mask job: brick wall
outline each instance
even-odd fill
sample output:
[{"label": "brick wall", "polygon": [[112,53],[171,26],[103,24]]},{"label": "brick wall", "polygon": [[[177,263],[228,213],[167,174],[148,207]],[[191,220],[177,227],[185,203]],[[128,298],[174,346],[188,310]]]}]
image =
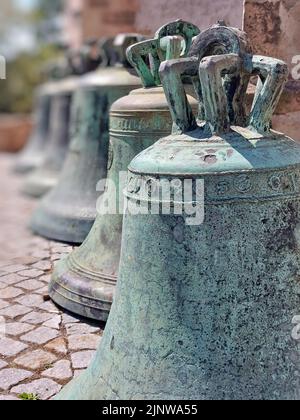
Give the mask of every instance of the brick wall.
[{"label": "brick wall", "polygon": [[300,0],[245,0],[244,28],[251,40],[256,53],[275,57],[286,61],[289,66],[290,72],[290,79],[285,90],[282,100],[274,120],[274,128],[287,134],[300,142],[300,73],[297,78],[294,74],[296,64],[293,62],[293,58],[298,56],[300,62]]},{"label": "brick wall", "polygon": [[[121,32],[140,32],[146,34],[153,34],[157,28],[169,21],[180,18],[187,20],[199,25],[203,29],[214,23],[220,19],[225,19],[230,25],[242,27],[243,4],[242,0],[148,0],[84,0],[82,15],[82,39],[97,36],[97,37],[110,35],[114,35]],[[78,1],[79,0],[66,0],[68,4]]]}]

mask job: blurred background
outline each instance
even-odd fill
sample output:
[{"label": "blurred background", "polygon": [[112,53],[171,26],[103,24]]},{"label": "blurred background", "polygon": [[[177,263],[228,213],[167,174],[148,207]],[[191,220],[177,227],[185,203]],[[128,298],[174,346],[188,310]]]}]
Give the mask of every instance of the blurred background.
[{"label": "blurred background", "polygon": [[[300,34],[300,1],[273,0],[269,1],[243,0],[113,0],[1,0],[0,11],[0,55],[5,57],[7,78],[0,81],[0,151],[18,151],[25,142],[32,127],[32,121],[30,115],[32,109],[34,88],[41,83],[43,66],[52,59],[61,55],[64,47],[79,48],[83,41],[89,38],[114,35],[121,32],[138,32],[149,35],[154,33],[158,27],[171,20],[180,18],[191,21],[204,29],[218,20],[223,20],[232,26],[245,28],[253,42],[256,52],[275,56],[284,59],[291,65],[293,56],[300,53],[297,47]],[[298,120],[300,122],[300,80],[292,82],[286,94],[285,105],[279,110],[274,126],[300,140]]]}]

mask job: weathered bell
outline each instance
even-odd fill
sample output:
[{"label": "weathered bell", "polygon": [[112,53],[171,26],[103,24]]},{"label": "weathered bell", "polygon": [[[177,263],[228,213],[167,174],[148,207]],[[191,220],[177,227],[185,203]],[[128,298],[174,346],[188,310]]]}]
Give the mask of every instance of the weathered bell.
[{"label": "weathered bell", "polygon": [[[80,78],[81,70],[81,62],[78,57],[81,52],[71,52],[64,70],[66,77],[55,83],[51,99],[48,134],[45,138],[46,144],[44,151],[42,162],[33,172],[28,175],[22,188],[22,192],[30,196],[37,197],[41,197],[56,185],[57,181],[67,153],[70,138],[69,133],[69,129],[71,102],[73,93],[77,89]],[[90,71],[87,67],[86,71]]]},{"label": "weathered bell", "polygon": [[[204,58],[200,65],[200,76],[206,123],[197,125],[186,104],[180,118],[173,100],[170,104],[176,125],[183,128],[137,156],[129,166],[127,194],[127,212],[124,219],[121,264],[116,294],[108,322],[97,354],[88,370],[63,390],[57,399],[99,400],[106,399],[194,400],[211,399],[300,399],[299,368],[300,352],[293,323],[299,315],[300,219],[299,185],[300,169],[300,146],[290,138],[270,130],[270,121],[287,75],[287,65],[272,58],[236,53]],[[242,87],[253,73],[261,79],[248,124],[242,124],[238,111],[243,104],[246,90]],[[166,91],[177,103],[187,104],[178,78],[169,91],[168,78],[172,73],[172,64],[164,63],[161,72]],[[159,204],[157,214],[149,214],[149,209]]]},{"label": "weathered bell", "polygon": [[[176,21],[161,28],[156,34],[154,39],[141,42],[129,48],[127,56],[141,77],[144,87],[133,91],[113,104],[110,114],[110,151],[109,155],[107,189],[102,198],[104,207],[99,206],[99,212],[94,225],[86,241],[67,258],[59,263],[53,275],[50,287],[50,295],[55,302],[71,311],[90,318],[106,321],[110,310],[118,273],[121,246],[122,228],[122,192],[125,185],[128,165],[133,158],[143,150],[150,146],[160,138],[170,133],[172,129],[172,121],[169,109],[158,73],[161,60],[167,58],[173,58],[186,55],[190,48],[192,38],[199,33],[199,29],[193,25],[182,21]],[[197,101],[190,97],[195,113],[197,112]],[[149,55],[151,57],[149,69],[146,59]],[[110,202],[112,211],[106,211]],[[191,85],[185,89],[192,91]],[[80,194],[76,197],[80,202]],[[182,50],[182,41],[185,46]]]},{"label": "weathered bell", "polygon": [[43,85],[37,90],[35,98],[35,103],[33,119],[34,119],[34,129],[31,134],[27,144],[18,156],[17,161],[14,167],[15,172],[20,173],[27,173],[38,167],[42,162],[44,152],[49,131],[50,107],[52,95],[55,93],[55,83],[48,82]]},{"label": "weathered bell", "polygon": [[[120,63],[116,63],[114,67],[100,68],[80,79],[79,85],[74,95],[72,106],[70,131],[71,135],[71,142],[67,157],[57,184],[42,201],[32,217],[31,226],[34,231],[40,235],[64,242],[81,244],[88,234],[96,218],[96,205],[98,194],[96,187],[99,180],[106,178],[107,174],[108,149],[109,143],[109,110],[113,102],[141,85],[139,78],[131,74]],[[125,55],[127,46],[136,42],[141,36],[132,34],[123,35],[121,44],[119,35],[116,39],[118,45],[114,47],[118,51],[123,47]]]}]

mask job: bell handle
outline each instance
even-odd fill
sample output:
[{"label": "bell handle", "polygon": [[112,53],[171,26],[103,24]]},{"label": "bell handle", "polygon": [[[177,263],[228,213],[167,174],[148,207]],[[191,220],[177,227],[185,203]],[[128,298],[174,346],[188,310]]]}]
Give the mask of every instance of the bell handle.
[{"label": "bell handle", "polygon": [[183,75],[194,77],[196,70],[198,67],[198,59],[195,57],[188,57],[190,58],[185,58],[174,60],[165,61],[161,64],[159,72],[173,121],[173,132],[181,133],[187,131],[192,130],[197,127],[197,123],[191,107],[188,101],[183,81]]},{"label": "bell handle", "polygon": [[156,33],[153,39],[129,47],[127,51],[127,59],[136,70],[142,81],[144,87],[150,87],[162,85],[161,84],[159,73],[159,68],[162,61],[173,59],[186,56],[192,44],[194,37],[200,33],[199,28],[191,23],[181,20],[176,20],[161,27]]},{"label": "bell handle", "polygon": [[223,23],[220,23],[202,32],[197,36],[194,39],[188,55],[198,57],[199,63],[206,56],[226,54],[236,54],[243,55],[250,52],[251,48],[250,48],[246,33],[236,28],[228,27]]},{"label": "bell handle", "polygon": [[[159,74],[159,68],[161,61],[159,54],[160,44],[160,40],[156,39],[151,39],[134,44],[127,49],[127,58],[129,62],[135,69],[139,77],[140,77],[145,88],[150,87],[159,86],[161,82]],[[164,47],[167,50],[166,55],[168,59],[180,56],[182,49],[182,40],[176,36],[172,37],[170,36],[164,39]],[[148,62],[150,56],[150,67]]]},{"label": "bell handle", "polygon": [[205,118],[207,127],[208,127],[213,135],[219,135],[230,131],[231,122],[230,121],[228,101],[228,96],[224,84],[224,78],[225,74],[229,75],[234,80],[236,80],[236,89],[239,85],[239,77],[236,77],[242,72],[243,64],[243,59],[237,54],[226,54],[224,55],[216,55],[203,58],[200,64],[199,69],[200,82],[202,87],[203,100],[205,112]]},{"label": "bell handle", "polygon": [[145,39],[144,35],[133,33],[124,33],[116,36],[113,41],[112,48],[114,51],[116,55],[116,62],[123,65],[124,67],[128,67],[129,64],[127,58],[126,53],[129,46],[137,43]]},{"label": "bell handle", "polygon": [[[200,29],[195,25],[189,22],[179,19],[167,24],[158,29],[155,34],[154,38],[163,41],[164,38],[176,36],[180,37],[184,39],[184,43],[185,45],[182,52],[182,56],[186,56],[190,49],[193,41],[196,36],[200,34]],[[173,56],[172,58],[178,58]],[[161,45],[162,48],[162,42]]]},{"label": "bell handle", "polygon": [[272,117],[276,109],[286,82],[288,78],[288,68],[287,64],[280,60],[268,57],[257,55],[253,55],[251,63],[252,74],[259,75],[259,82],[257,86],[254,101],[250,115],[250,128],[254,129],[258,132],[265,133],[269,133],[271,129],[271,125]]}]

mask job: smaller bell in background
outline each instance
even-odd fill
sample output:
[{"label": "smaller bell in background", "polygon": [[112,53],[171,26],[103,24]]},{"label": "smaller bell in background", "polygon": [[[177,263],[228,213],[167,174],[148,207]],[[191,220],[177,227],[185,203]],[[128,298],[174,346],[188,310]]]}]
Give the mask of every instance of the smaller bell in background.
[{"label": "smaller bell in background", "polygon": [[43,154],[42,163],[33,172],[28,175],[22,188],[22,192],[30,196],[38,198],[45,194],[56,185],[61,170],[67,153],[69,142],[69,131],[70,113],[72,96],[78,86],[82,69],[80,58],[83,54],[79,51],[70,51],[65,59],[61,73],[65,76],[60,81],[55,83],[53,95],[51,97],[48,135],[46,139],[46,147]]},{"label": "smaller bell in background", "polygon": [[59,62],[57,61],[47,64],[47,75],[50,80],[38,88],[35,95],[34,116],[33,114],[34,122],[34,128],[26,145],[22,151],[18,154],[16,163],[14,167],[14,172],[23,174],[30,172],[42,164],[43,159],[49,133],[50,123],[50,118],[51,100],[59,87],[58,77],[59,69]]},{"label": "smaller bell in background", "polygon": [[[120,60],[110,67],[100,68],[81,78],[79,85],[73,96],[70,129],[71,142],[63,168],[57,184],[41,202],[34,214],[31,221],[33,231],[45,237],[69,243],[81,244],[89,233],[96,217],[96,203],[99,194],[96,187],[99,180],[106,179],[107,173],[108,149],[109,140],[108,129],[109,109],[115,100],[141,85],[139,78],[128,73],[126,69],[130,64]],[[108,53],[117,55],[123,48],[123,56],[129,44],[137,42],[141,35],[125,34],[117,37]],[[105,52],[99,55],[99,61]]]},{"label": "smaller bell in background", "polygon": [[[122,233],[122,215],[123,199],[122,194],[127,172],[127,168],[131,160],[144,149],[151,146],[161,137],[169,134],[172,129],[172,121],[167,101],[159,77],[159,67],[162,60],[187,56],[193,37],[199,34],[199,29],[190,23],[182,21],[176,21],[163,26],[156,34],[154,39],[144,41],[130,47],[127,52],[127,56],[141,78],[144,88],[134,90],[128,95],[120,99],[113,104],[110,114],[110,143],[107,188],[102,197],[102,203],[111,203],[112,212],[101,212],[101,208],[91,231],[82,246],[74,251],[69,257],[58,264],[53,275],[50,286],[50,295],[54,301],[64,308],[81,315],[99,320],[106,321],[109,313],[117,280],[120,256]],[[190,96],[189,101],[193,107],[193,111],[197,114],[197,101]],[[194,93],[191,85],[184,85],[187,92]],[[53,199],[48,204],[47,208],[52,207]],[[80,195],[77,198],[80,203]]]}]

